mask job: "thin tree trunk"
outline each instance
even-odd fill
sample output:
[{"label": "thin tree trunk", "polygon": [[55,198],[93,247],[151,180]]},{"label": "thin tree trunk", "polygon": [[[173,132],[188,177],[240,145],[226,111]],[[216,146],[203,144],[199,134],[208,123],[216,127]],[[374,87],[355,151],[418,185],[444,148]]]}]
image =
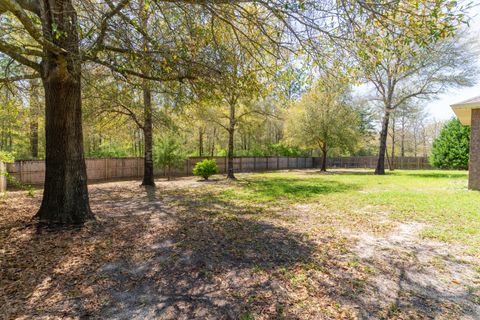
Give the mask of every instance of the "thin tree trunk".
[{"label": "thin tree trunk", "polygon": [[153,133],[152,112],[151,95],[151,91],[146,84],[143,89],[144,109],[144,124],[143,128],[144,134],[144,142],[145,146],[144,151],[144,174],[142,184],[142,186],[155,186],[154,177],[153,154]]},{"label": "thin tree trunk", "polygon": [[229,134],[228,141],[228,149],[227,170],[227,178],[230,179],[236,179],[234,173],[234,159],[233,161],[234,153],[234,144],[235,122],[235,103],[230,103],[230,112],[229,121],[228,136]]},{"label": "thin tree trunk", "polygon": [[8,150],[11,151],[13,150],[13,136],[12,131],[13,130],[9,129],[8,140]]},{"label": "thin tree trunk", "polygon": [[[58,45],[66,49],[67,53],[60,55],[47,51],[43,62],[42,79],[45,93],[46,145],[46,166],[44,190],[41,206],[37,214],[40,221],[52,224],[81,224],[94,217],[89,205],[86,170],[83,147],[81,96],[81,64],[78,44],[79,42],[75,10],[70,0],[59,1],[54,2],[45,1],[45,6],[50,9],[44,13],[44,34],[48,34]],[[63,36],[55,37],[52,25],[56,25],[56,31]]]},{"label": "thin tree trunk", "polygon": [[215,151],[215,141],[217,137],[217,133],[216,135],[217,130],[215,126],[213,129],[213,135],[211,147],[211,151],[210,153],[211,157],[214,157]]},{"label": "thin tree trunk", "polygon": [[422,130],[423,135],[422,139],[423,137],[423,157],[427,158],[427,137],[426,130],[424,127]]},{"label": "thin tree trunk", "polygon": [[389,156],[388,152],[385,153],[388,166],[390,169],[390,171],[392,166],[391,164],[391,160]]},{"label": "thin tree trunk", "polygon": [[417,128],[415,125],[413,134],[414,144],[414,157],[417,157]]},{"label": "thin tree trunk", "polygon": [[36,80],[30,80],[30,101],[29,105],[30,109],[29,111],[30,121],[30,146],[31,154],[32,158],[38,158],[38,140],[39,136],[38,131],[38,122],[40,103],[38,95],[38,84]]},{"label": "thin tree trunk", "polygon": [[[6,127],[6,123],[4,118],[2,116],[2,120],[0,124],[0,149],[4,149],[6,145],[5,139],[6,137],[6,131],[5,133]],[[2,110],[6,110],[7,106],[7,99],[5,99],[5,103],[1,103],[1,106]],[[4,89],[6,90],[5,97],[8,92],[7,88]]]},{"label": "thin tree trunk", "polygon": [[395,113],[392,118],[392,134],[391,139],[392,137],[391,154],[391,159],[389,162],[389,169],[390,171],[394,171],[395,169],[395,152],[396,134],[396,124]]},{"label": "thin tree trunk", "polygon": [[201,126],[199,129],[199,157],[202,157],[203,155],[203,129]]},{"label": "thin tree trunk", "polygon": [[379,152],[377,164],[375,171],[376,176],[377,175],[384,175],[385,173],[385,157],[387,146],[387,142],[388,130],[390,114],[390,110],[386,109],[383,119],[382,123],[382,127],[380,135],[380,139]]},{"label": "thin tree trunk", "polygon": [[404,115],[402,115],[402,124],[401,131],[402,129],[401,136],[401,157],[405,157],[405,136],[406,116]]}]

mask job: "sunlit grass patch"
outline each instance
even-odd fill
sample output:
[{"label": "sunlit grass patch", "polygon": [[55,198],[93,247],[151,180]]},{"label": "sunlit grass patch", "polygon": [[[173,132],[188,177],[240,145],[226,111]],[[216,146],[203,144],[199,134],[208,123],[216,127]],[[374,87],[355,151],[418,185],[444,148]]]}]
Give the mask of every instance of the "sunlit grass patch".
[{"label": "sunlit grass patch", "polygon": [[[376,176],[365,170],[332,170],[328,175],[313,171],[295,171],[241,175],[237,183],[218,186],[218,200],[247,205],[255,205],[268,209],[280,208],[294,212],[297,205],[304,203],[310,204],[312,213],[320,223],[336,223],[340,226],[368,226],[369,230],[391,230],[392,225],[382,220],[392,220],[402,222],[414,221],[426,224],[422,237],[446,241],[456,242],[474,247],[480,244],[480,193],[467,190],[467,181],[468,173],[463,171],[406,171],[402,170],[391,172],[384,176]],[[293,223],[298,219],[282,219]]]}]

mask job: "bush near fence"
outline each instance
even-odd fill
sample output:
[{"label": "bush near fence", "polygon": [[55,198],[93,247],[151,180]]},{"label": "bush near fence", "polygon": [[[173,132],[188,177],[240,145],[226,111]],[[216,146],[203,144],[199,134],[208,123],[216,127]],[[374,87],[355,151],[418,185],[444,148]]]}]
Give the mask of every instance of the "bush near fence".
[{"label": "bush near fence", "polygon": [[[106,158],[102,159],[86,159],[87,175],[90,182],[134,178],[142,177],[144,168],[143,162],[143,158]],[[236,157],[234,160],[234,168],[235,172],[252,172],[280,170],[318,168],[320,167],[321,159],[317,157]],[[39,185],[43,184],[45,172],[45,165],[44,161],[33,161],[29,160],[6,164],[7,171],[14,177],[24,184]],[[376,165],[376,157],[336,157],[327,159],[328,168],[357,168],[374,169]],[[174,170],[172,175],[176,177],[193,175],[193,168],[197,162],[207,159],[215,159],[217,162],[219,173],[226,173],[226,167],[227,161],[226,157],[191,157],[185,161],[183,168]],[[394,160],[396,169],[432,169],[427,158],[419,157],[399,157]],[[154,174],[158,177],[164,177],[164,170],[156,169]]]}]

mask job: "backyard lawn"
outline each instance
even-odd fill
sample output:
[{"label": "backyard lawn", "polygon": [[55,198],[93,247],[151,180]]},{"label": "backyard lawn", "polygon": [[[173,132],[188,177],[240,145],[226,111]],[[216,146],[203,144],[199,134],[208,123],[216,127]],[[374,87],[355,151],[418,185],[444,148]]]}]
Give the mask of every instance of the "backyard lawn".
[{"label": "backyard lawn", "polygon": [[459,171],[397,171],[384,176],[375,176],[364,170],[333,170],[327,174],[312,170],[256,174],[238,174],[238,181],[228,181],[219,176],[217,180],[202,183],[193,178],[157,182],[157,189],[139,187],[140,181],[115,182],[90,185],[91,205],[98,218],[79,229],[57,230],[39,229],[30,220],[41,202],[41,190],[30,198],[22,191],[11,192],[0,200],[0,315],[6,319],[16,318],[219,319],[480,319],[480,192],[467,191],[467,173]]}]

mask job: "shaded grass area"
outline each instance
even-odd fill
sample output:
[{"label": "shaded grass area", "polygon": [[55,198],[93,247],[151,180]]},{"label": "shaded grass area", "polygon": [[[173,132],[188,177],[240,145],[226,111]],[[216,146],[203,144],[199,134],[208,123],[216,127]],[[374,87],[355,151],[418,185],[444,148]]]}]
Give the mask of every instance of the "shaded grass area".
[{"label": "shaded grass area", "polygon": [[[465,244],[475,253],[479,243],[479,194],[466,190],[466,172],[400,171],[379,178],[366,171],[342,171],[323,174],[312,171],[292,171],[261,174],[241,174],[236,182],[219,180],[209,183],[198,183],[193,180],[157,183],[157,189],[138,187],[139,181],[94,185],[90,189],[92,207],[98,217],[97,221],[79,229],[56,232],[35,228],[28,222],[40,203],[40,196],[30,199],[18,193],[0,202],[0,302],[0,314],[8,318],[104,318],[133,319],[356,319],[360,318],[389,319],[458,318],[475,313],[457,300],[477,299],[479,295],[462,296],[462,292],[436,292],[429,283],[409,278],[406,273],[427,267],[414,258],[416,254],[404,248],[373,260],[360,258],[353,250],[356,242],[346,230],[385,232],[392,230],[391,220],[427,222],[424,237]],[[399,285],[382,291],[372,278],[380,274]]]},{"label": "shaded grass area", "polygon": [[[222,184],[203,185],[190,188],[164,189],[160,186],[157,190],[129,186],[125,183],[118,186],[101,185],[91,189],[91,204],[99,220],[78,229],[53,231],[23,224],[33,214],[40,198],[38,197],[23,205],[24,210],[8,228],[2,229],[0,245],[2,256],[0,263],[0,313],[7,319],[22,318],[105,318],[128,319],[293,319],[318,318],[326,313],[333,317],[342,314],[347,318],[355,319],[354,313],[339,297],[355,298],[354,294],[360,291],[364,275],[359,265],[351,266],[338,258],[347,251],[345,239],[332,237],[322,234],[314,237],[269,219],[265,208],[224,199],[221,193]],[[0,212],[13,216],[14,212],[7,212],[10,206],[22,200],[22,196],[16,194],[0,205]],[[362,309],[384,311],[374,305],[365,305],[359,300]],[[227,184],[226,188],[236,188],[234,184]]]}]

